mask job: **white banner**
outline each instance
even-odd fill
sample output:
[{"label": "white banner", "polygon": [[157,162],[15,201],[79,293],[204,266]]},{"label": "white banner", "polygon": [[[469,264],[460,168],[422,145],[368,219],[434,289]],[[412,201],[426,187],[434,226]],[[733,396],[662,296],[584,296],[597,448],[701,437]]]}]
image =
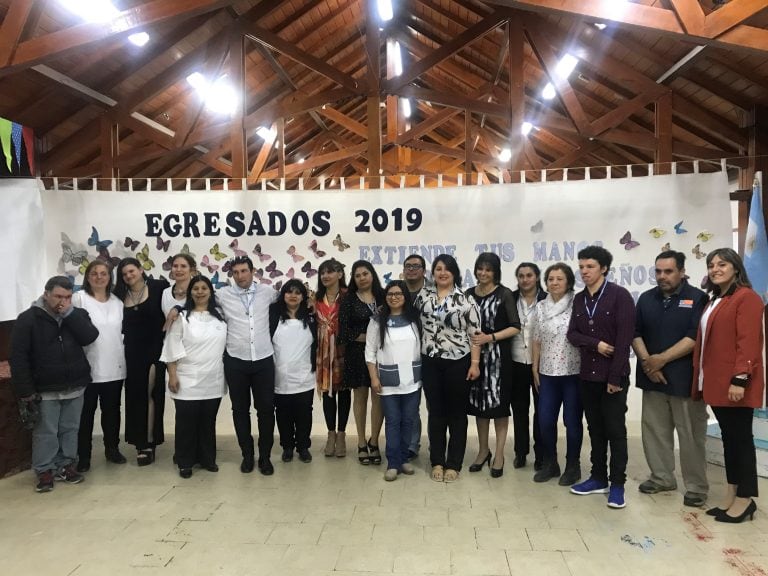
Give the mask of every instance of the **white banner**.
[{"label": "white banner", "polygon": [[47,272],[42,264],[45,260],[42,207],[38,183],[33,179],[0,179],[0,229],[3,239],[0,243],[0,257],[3,269],[11,280],[6,286],[3,296],[0,300],[0,321],[15,320],[19,313],[30,306],[31,302],[42,294]]},{"label": "white banner", "polygon": [[48,273],[66,272],[79,283],[88,260],[137,256],[151,275],[168,277],[171,255],[186,250],[195,256],[200,270],[227,283],[226,259],[243,252],[252,257],[261,281],[277,285],[292,276],[315,286],[317,265],[331,256],[349,265],[358,258],[372,261],[383,281],[399,277],[404,259],[411,253],[422,254],[429,264],[438,253],[454,253],[464,274],[464,285],[473,285],[472,267],[478,252],[498,252],[503,262],[503,282],[514,288],[514,269],[522,261],[534,261],[543,269],[559,259],[575,266],[577,250],[592,243],[602,244],[614,254],[614,279],[636,295],[652,286],[654,256],[667,247],[686,253],[691,281],[698,286],[705,273],[703,257],[711,247],[731,246],[731,223],[726,173],[715,173],[580,181],[442,188],[326,191],[199,191],[127,192],[50,190],[43,193]]}]

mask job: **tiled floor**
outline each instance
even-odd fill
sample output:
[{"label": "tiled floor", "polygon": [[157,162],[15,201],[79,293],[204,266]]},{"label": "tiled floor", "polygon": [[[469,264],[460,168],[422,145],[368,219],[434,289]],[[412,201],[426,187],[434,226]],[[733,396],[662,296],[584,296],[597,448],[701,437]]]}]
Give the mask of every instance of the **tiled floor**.
[{"label": "tiled floor", "polygon": [[[768,576],[768,505],[759,511],[754,521],[739,525],[717,524],[700,510],[683,507],[681,492],[646,497],[636,491],[646,472],[638,437],[631,437],[627,509],[609,510],[604,495],[576,497],[552,481],[544,485],[533,484],[531,467],[521,470],[506,469],[502,479],[490,479],[487,468],[477,475],[465,472],[455,484],[438,484],[429,480],[424,452],[418,460],[418,474],[389,483],[382,481],[383,466],[362,467],[354,457],[325,459],[319,450],[323,439],[315,437],[314,462],[281,464],[276,447],[274,477],[239,473],[239,456],[233,436],[219,437],[219,474],[196,470],[191,480],[180,479],[171,463],[172,443],[159,448],[157,464],[147,468],[109,465],[95,455],[86,483],[74,486],[58,484],[52,494],[35,494],[30,472],[0,481],[0,573],[7,575],[86,576],[226,575],[335,576],[394,574],[645,576]],[[722,491],[724,479],[722,468],[710,467],[713,499]],[[476,439],[470,439],[467,462],[475,455]],[[768,491],[768,482],[761,480],[760,490]]]}]

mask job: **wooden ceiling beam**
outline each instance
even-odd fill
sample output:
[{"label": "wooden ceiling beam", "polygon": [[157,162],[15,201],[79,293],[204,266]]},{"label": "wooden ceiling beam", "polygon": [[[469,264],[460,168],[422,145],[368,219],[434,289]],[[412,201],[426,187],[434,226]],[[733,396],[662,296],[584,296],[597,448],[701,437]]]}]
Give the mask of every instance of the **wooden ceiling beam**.
[{"label": "wooden ceiling beam", "polygon": [[669,0],[677,17],[686,33],[697,36],[701,36],[705,25],[706,16],[698,0]]},{"label": "wooden ceiling beam", "polygon": [[264,140],[255,159],[248,176],[249,181],[253,181],[259,178],[259,177],[266,166],[273,148],[275,140],[276,130],[277,129],[275,124],[273,124],[269,133],[271,137]]},{"label": "wooden ceiling beam", "polygon": [[520,9],[528,11],[590,18],[600,22],[612,22],[642,29],[648,31],[686,38],[699,45],[722,45],[729,48],[744,48],[764,52],[768,51],[768,30],[751,26],[740,24],[714,38],[688,34],[678,20],[676,13],[670,9],[629,2],[621,4],[621,10],[617,10],[615,0],[484,0],[489,4]]},{"label": "wooden ceiling beam", "polygon": [[618,127],[627,119],[638,111],[643,109],[648,105],[652,103],[662,96],[672,92],[662,86],[658,86],[658,88],[648,92],[641,93],[612,110],[591,123],[591,130],[593,135],[598,135],[607,130]]},{"label": "wooden ceiling beam", "polygon": [[33,9],[35,2],[34,0],[14,0],[11,4],[0,27],[0,66],[8,65],[12,60],[14,56],[18,45],[24,31],[28,19]]},{"label": "wooden ceiling beam", "polygon": [[495,104],[471,99],[462,95],[416,87],[411,85],[402,87],[394,93],[399,96],[418,99],[450,107],[470,110],[476,112],[504,118],[509,118],[509,107],[506,105]]},{"label": "wooden ceiling beam", "polygon": [[364,138],[368,137],[368,128],[361,123],[354,120],[348,116],[342,113],[330,106],[322,106],[317,111],[317,113],[322,115],[353,133]]},{"label": "wooden ceiling beam", "polygon": [[442,61],[447,59],[473,42],[483,37],[494,30],[510,16],[507,10],[494,12],[446,43],[426,57],[406,68],[401,75],[385,82],[385,90],[393,92],[399,88],[408,84]]},{"label": "wooden ceiling beam", "polygon": [[352,92],[363,94],[367,91],[366,83],[358,80],[344,73],[320,59],[298,48],[296,44],[285,40],[272,32],[253,23],[241,22],[241,30],[246,37],[262,44],[301,64]]},{"label": "wooden ceiling beam", "polygon": [[109,38],[126,36],[138,29],[161,23],[166,23],[188,19],[198,15],[208,13],[236,3],[236,0],[153,0],[149,2],[120,12],[109,23],[85,23],[23,41],[18,46],[10,64],[0,69],[0,77],[64,55],[78,49],[83,49]]},{"label": "wooden ceiling beam", "polygon": [[[341,160],[355,157],[364,154],[368,148],[368,143],[363,143],[352,147],[343,149],[309,158],[304,161],[285,165],[285,174],[287,175],[302,171],[309,168],[322,166],[328,164]],[[271,179],[278,177],[278,170],[270,170],[262,172],[261,178]]]},{"label": "wooden ceiling beam", "polygon": [[756,14],[766,9],[766,4],[765,0],[732,0],[706,16],[703,30],[701,35],[710,38],[715,38],[732,29]]}]

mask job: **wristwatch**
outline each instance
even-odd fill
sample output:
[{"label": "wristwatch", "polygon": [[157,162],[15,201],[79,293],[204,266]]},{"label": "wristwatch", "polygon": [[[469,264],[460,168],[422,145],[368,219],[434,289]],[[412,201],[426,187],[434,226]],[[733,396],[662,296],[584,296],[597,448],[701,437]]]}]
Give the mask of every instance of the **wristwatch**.
[{"label": "wristwatch", "polygon": [[730,383],[731,385],[738,386],[743,388],[747,387],[750,381],[750,375],[738,375],[732,377]]}]

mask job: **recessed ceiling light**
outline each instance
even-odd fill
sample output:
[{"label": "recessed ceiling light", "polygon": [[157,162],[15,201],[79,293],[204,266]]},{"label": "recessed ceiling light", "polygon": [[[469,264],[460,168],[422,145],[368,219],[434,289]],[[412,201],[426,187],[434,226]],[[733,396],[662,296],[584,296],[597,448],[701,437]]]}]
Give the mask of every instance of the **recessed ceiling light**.
[{"label": "recessed ceiling light", "polygon": [[147,44],[150,38],[149,34],[145,32],[138,32],[128,36],[128,40],[133,44],[139,47],[142,47]]},{"label": "recessed ceiling light", "polygon": [[512,156],[511,149],[509,148],[503,148],[500,152],[498,156],[498,159],[502,162],[506,162],[510,161]]}]

